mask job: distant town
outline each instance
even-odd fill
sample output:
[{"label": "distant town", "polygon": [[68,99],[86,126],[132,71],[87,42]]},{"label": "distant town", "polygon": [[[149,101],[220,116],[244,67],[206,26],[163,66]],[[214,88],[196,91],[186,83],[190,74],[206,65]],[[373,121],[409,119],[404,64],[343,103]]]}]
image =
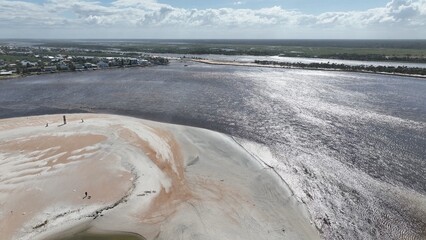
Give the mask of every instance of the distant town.
[{"label": "distant town", "polygon": [[149,54],[135,53],[116,51],[103,51],[82,49],[56,48],[36,46],[26,46],[0,45],[0,78],[10,78],[28,75],[33,75],[62,72],[84,71],[97,70],[112,68],[135,67],[141,67],[157,65],[165,65],[169,63],[168,59],[163,57],[155,56]]}]

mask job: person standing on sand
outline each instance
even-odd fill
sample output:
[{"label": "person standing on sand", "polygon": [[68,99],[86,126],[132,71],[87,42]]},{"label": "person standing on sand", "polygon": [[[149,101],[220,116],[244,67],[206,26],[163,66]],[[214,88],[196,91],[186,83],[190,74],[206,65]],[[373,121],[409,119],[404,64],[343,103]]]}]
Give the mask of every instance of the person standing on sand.
[{"label": "person standing on sand", "polygon": [[67,122],[66,121],[66,116],[64,114],[63,116],[64,126]]}]

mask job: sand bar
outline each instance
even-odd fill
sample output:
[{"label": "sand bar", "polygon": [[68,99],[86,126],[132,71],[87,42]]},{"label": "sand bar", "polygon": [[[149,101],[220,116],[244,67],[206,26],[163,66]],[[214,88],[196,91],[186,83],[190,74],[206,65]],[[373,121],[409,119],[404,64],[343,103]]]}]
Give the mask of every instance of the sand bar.
[{"label": "sand bar", "polygon": [[92,114],[67,114],[67,124],[63,125],[62,115],[51,115],[0,120],[0,234],[5,239],[48,239],[54,236],[60,236],[73,229],[79,228],[137,233],[147,239],[233,239],[318,239],[319,235],[303,205],[296,200],[281,179],[266,169],[231,138],[222,134],[202,129],[159,123],[124,116]]}]

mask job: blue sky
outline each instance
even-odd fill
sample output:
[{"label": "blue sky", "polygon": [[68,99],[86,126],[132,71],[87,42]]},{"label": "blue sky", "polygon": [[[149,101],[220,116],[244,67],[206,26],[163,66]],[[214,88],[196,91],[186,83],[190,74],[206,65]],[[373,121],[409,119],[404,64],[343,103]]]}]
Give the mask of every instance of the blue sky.
[{"label": "blue sky", "polygon": [[366,39],[371,38],[390,39],[403,38],[426,39],[426,0],[260,0],[218,0],[214,1],[200,0],[100,0],[96,1],[82,0],[0,0],[0,38],[119,38],[305,38]]}]

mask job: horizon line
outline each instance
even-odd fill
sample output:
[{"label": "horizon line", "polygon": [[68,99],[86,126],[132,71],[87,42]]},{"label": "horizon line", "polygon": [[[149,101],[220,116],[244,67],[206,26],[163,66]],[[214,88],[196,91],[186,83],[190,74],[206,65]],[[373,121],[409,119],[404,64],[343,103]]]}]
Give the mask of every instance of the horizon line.
[{"label": "horizon line", "polygon": [[280,40],[300,40],[333,41],[371,41],[369,40],[376,41],[374,40],[381,41],[408,41],[412,40],[417,41],[426,41],[426,38],[398,38],[393,39],[385,38],[18,38],[13,37],[9,38],[1,38],[0,36],[0,40],[201,40],[199,41],[208,40],[241,40],[262,41],[269,40],[273,41]]}]

